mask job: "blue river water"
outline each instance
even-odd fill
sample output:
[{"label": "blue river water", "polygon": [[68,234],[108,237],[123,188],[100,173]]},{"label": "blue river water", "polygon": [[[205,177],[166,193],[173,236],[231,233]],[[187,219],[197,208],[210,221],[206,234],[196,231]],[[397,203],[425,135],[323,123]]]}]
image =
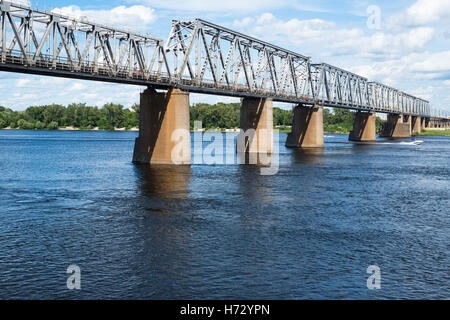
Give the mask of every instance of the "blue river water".
[{"label": "blue river water", "polygon": [[[284,148],[285,135],[281,133],[279,141],[279,169],[276,175],[262,176],[259,166],[246,165],[136,166],[131,161],[136,132],[82,132],[10,131],[2,130],[0,136],[0,298],[9,299],[450,299],[450,137],[421,137],[423,145],[413,146],[399,143],[368,145],[348,144],[346,135],[328,135],[324,150],[297,151]],[[81,290],[69,290],[66,285],[68,265],[79,265],[81,272]],[[377,265],[381,271],[381,289],[372,291],[367,288],[367,267]]]}]

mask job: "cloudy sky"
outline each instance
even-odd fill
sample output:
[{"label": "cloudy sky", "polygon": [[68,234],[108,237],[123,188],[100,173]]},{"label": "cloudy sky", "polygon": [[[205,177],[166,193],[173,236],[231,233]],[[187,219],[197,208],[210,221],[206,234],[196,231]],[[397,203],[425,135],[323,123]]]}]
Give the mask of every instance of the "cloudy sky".
[{"label": "cloudy sky", "polygon": [[[172,19],[190,19],[199,17],[250,35],[311,57],[314,63],[326,62],[359,74],[372,80],[381,82],[430,101],[434,107],[450,111],[450,0],[382,0],[378,1],[352,0],[224,0],[111,0],[107,1],[95,0],[31,0],[33,7],[50,10],[57,9],[74,16],[87,16],[103,23],[126,27],[141,32],[149,33],[165,40],[169,33]],[[108,102],[115,102],[130,106],[138,101],[141,87],[16,74],[0,72],[0,104],[20,111],[28,106],[54,103],[67,104],[73,102],[82,102],[100,106]],[[191,102],[237,101],[232,98],[200,95],[192,95]]]}]

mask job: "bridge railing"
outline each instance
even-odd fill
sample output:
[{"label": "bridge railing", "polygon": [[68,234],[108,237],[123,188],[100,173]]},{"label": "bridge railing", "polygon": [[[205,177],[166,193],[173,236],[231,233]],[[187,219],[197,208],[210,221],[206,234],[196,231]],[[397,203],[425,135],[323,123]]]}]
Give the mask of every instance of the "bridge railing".
[{"label": "bridge railing", "polygon": [[[118,67],[112,73],[109,65],[106,63],[101,63],[90,60],[79,61],[74,59],[70,60],[66,57],[57,57],[55,60],[51,55],[42,54],[32,65],[33,67],[51,70],[53,69],[61,71],[74,72],[74,71],[82,73],[108,77],[113,77],[146,81],[152,80],[171,84],[172,80],[169,73],[152,71],[143,74],[139,68],[133,68],[130,73],[130,68]],[[8,64],[12,64],[27,67],[27,64],[32,55],[25,57],[23,55],[20,51],[14,50],[6,54],[4,62]],[[77,63],[77,68],[74,70],[73,63]]]},{"label": "bridge railing", "polygon": [[202,87],[206,86],[220,90],[237,92],[242,91],[255,94],[266,94],[275,97],[289,97],[301,99],[310,96],[309,57],[292,52],[262,41],[200,19],[192,21],[173,21],[170,34],[165,46],[166,56],[171,63],[172,73],[179,81],[193,86]]},{"label": "bridge railing", "polygon": [[375,111],[384,112],[405,113],[420,116],[430,116],[430,109],[429,102],[405,93],[396,89],[377,82],[369,82],[369,88],[370,104]]},{"label": "bridge railing", "polygon": [[372,110],[369,101],[368,83],[367,79],[358,75],[328,64],[323,63],[321,64],[311,64],[311,75],[313,86],[314,99],[320,104],[325,105],[329,104],[334,105],[345,105],[352,108],[356,108],[362,110]]},{"label": "bridge railing", "polygon": [[164,52],[164,41],[148,36],[92,23],[84,19],[76,19],[52,12],[47,12],[27,7],[20,4],[4,1],[0,2],[0,31],[1,35],[0,56],[1,63],[16,63],[28,67],[42,67],[75,72],[88,72],[94,74],[102,74],[112,77],[137,78],[148,79],[152,77],[161,77],[164,73],[170,79],[170,70]]}]

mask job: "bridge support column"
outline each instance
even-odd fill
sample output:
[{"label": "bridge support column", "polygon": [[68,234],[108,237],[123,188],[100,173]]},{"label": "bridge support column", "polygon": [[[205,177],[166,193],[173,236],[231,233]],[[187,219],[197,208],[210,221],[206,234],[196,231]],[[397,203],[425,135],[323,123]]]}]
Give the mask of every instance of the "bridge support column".
[{"label": "bridge support column", "polygon": [[291,148],[320,148],[324,147],[323,115],[323,106],[306,107],[302,105],[298,105],[293,110],[293,120],[291,133],[288,134],[286,142],[286,147]]},{"label": "bridge support column", "polygon": [[190,122],[189,109],[189,93],[181,91],[177,89],[171,89],[166,92],[158,93],[154,89],[148,88],[141,94],[140,101],[140,126],[139,137],[136,139],[133,158],[133,162],[144,164],[174,164],[179,165],[191,163]]},{"label": "bridge support column", "polygon": [[428,118],[422,118],[422,130],[426,130],[426,129],[430,128],[431,124],[430,119]]},{"label": "bridge support column", "polygon": [[371,142],[376,141],[376,117],[375,113],[361,112],[356,112],[354,121],[353,128],[349,136],[349,141],[366,142]]},{"label": "bridge support column", "polygon": [[411,130],[412,135],[420,134],[422,130],[422,118],[417,116],[411,116]]},{"label": "bridge support column", "polygon": [[411,137],[411,116],[408,116],[409,119],[405,119],[404,115],[392,114],[387,115],[387,121],[384,125],[379,137],[398,138],[406,138]]},{"label": "bridge support column", "polygon": [[240,127],[241,131],[237,139],[238,143],[237,150],[238,153],[252,153],[273,154],[273,106],[272,99],[258,98],[243,98],[240,111]]}]

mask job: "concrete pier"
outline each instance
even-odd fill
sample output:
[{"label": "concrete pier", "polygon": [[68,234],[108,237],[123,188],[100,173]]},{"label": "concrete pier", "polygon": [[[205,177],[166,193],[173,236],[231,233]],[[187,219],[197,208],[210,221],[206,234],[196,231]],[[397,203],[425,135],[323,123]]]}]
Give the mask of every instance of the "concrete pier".
[{"label": "concrete pier", "polygon": [[387,117],[387,121],[384,125],[379,135],[380,137],[397,138],[406,138],[411,137],[411,117],[409,116],[406,117],[402,115],[394,114],[389,114]]},{"label": "concrete pier", "polygon": [[177,89],[171,89],[166,92],[158,93],[153,89],[149,88],[141,93],[140,102],[140,126],[139,137],[136,139],[133,158],[133,162],[144,164],[174,164],[178,165],[191,163],[190,125],[189,106],[189,93],[181,91]]},{"label": "concrete pier", "polygon": [[415,116],[411,116],[411,134],[413,135],[420,134],[422,130],[422,118],[420,117]]},{"label": "concrete pier", "polygon": [[300,105],[293,108],[293,116],[292,131],[288,134],[286,142],[286,147],[291,148],[320,148],[324,147],[323,115],[323,106],[305,107]]},{"label": "concrete pier", "polygon": [[237,139],[238,144],[237,149],[237,153],[252,153],[273,154],[273,104],[271,99],[255,98],[243,98],[240,113],[240,127],[241,131]]},{"label": "concrete pier", "polygon": [[429,118],[422,118],[422,130],[425,130],[430,128],[431,123]]},{"label": "concrete pier", "polygon": [[360,112],[356,112],[354,122],[353,129],[350,133],[349,138],[350,141],[363,142],[371,142],[376,141],[376,113]]}]

